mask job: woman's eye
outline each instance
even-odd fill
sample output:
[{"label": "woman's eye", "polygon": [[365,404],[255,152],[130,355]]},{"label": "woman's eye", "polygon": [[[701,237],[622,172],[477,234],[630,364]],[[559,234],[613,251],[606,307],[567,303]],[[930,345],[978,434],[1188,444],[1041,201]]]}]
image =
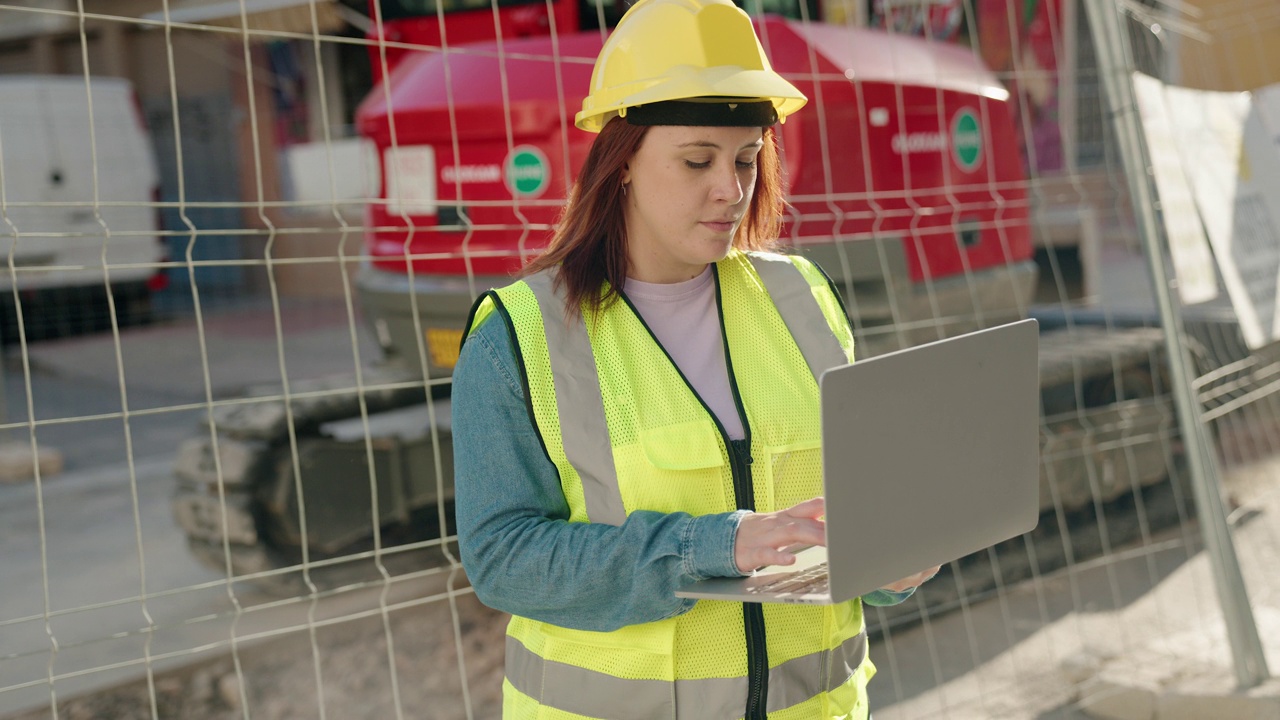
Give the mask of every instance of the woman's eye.
[{"label": "woman's eye", "polygon": [[737,166],[741,169],[750,169],[755,167],[757,159],[753,158],[749,160],[739,160],[736,162]]},{"label": "woman's eye", "polygon": [[705,169],[711,166],[711,161],[697,162],[690,160],[685,160],[684,162],[689,168],[694,169]]}]

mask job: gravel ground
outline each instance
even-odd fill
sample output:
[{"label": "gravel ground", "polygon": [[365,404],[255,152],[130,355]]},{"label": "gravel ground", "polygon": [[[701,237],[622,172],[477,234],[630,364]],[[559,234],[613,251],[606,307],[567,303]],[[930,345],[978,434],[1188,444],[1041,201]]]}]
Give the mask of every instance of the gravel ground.
[{"label": "gravel ground", "polygon": [[[316,629],[315,649],[308,634],[299,634],[240,650],[241,671],[237,673],[231,656],[154,677],[156,706],[154,714],[146,680],[83,697],[59,700],[56,715],[48,708],[15,716],[9,720],[139,720],[143,719],[230,720],[251,717],[257,720],[283,720],[297,718],[418,718],[434,720],[465,718],[450,607],[445,601],[391,613],[389,623],[394,649],[395,681],[390,670],[385,626],[380,616]],[[481,605],[471,594],[457,598],[466,670],[474,718],[494,718],[500,716],[503,649],[506,616]],[[322,715],[317,699],[322,696],[324,707]],[[400,712],[395,711],[398,691]]]}]

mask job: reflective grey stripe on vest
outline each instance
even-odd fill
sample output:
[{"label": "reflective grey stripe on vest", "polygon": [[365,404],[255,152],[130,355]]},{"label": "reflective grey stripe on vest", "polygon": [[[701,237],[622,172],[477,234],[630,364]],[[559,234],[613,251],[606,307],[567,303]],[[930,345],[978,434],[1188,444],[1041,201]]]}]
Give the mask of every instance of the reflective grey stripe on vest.
[{"label": "reflective grey stripe on vest", "polygon": [[832,332],[807,280],[788,258],[781,256],[765,256],[749,253],[749,258],[764,284],[786,326],[793,337],[816,381],[826,369],[847,364],[848,360],[843,349]]},{"label": "reflective grey stripe on vest", "polygon": [[[656,680],[630,680],[568,664],[545,660],[527,649],[518,639],[507,637],[504,672],[514,688],[545,706],[593,718],[609,718],[615,720],[649,720],[653,718],[677,718],[681,720],[729,720],[742,717],[747,700],[747,681],[745,677],[668,681]],[[830,692],[848,681],[866,657],[866,634],[862,633],[847,640],[834,650],[822,651],[791,660],[770,669],[767,711],[772,713],[797,705],[823,692]]]},{"label": "reflective grey stripe on vest", "polygon": [[626,517],[608,435],[601,390],[593,353],[582,317],[566,322],[563,300],[554,292],[552,275],[543,272],[524,278],[540,306],[549,355],[564,450],[568,460],[580,476],[587,515],[591,522],[621,525]]}]

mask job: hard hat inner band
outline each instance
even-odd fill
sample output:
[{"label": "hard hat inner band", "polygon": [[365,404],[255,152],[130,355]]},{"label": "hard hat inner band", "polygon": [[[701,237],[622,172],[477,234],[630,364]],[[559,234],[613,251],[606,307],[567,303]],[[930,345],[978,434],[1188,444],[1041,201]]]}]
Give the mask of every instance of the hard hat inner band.
[{"label": "hard hat inner band", "polygon": [[627,109],[625,117],[630,124],[645,126],[664,125],[718,127],[767,127],[778,123],[778,115],[771,101],[727,99],[716,99],[699,101],[667,101],[634,106]]}]

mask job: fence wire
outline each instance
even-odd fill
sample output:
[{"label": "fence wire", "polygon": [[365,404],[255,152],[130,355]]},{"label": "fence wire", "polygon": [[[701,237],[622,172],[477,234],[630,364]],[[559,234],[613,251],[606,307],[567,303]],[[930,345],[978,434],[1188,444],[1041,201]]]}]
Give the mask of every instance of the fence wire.
[{"label": "fence wire", "polygon": [[[453,523],[449,380],[470,302],[542,249],[590,138],[572,127],[595,55],[623,7],[595,0],[533,2],[33,0],[0,2],[0,215],[4,416],[0,418],[0,716],[19,718],[498,717],[506,617],[476,601],[459,563]],[[1041,321],[1041,520],[1035,531],[952,563],[902,606],[870,609],[876,718],[1079,718],[1115,688],[1098,680],[1118,660],[1176,663],[1190,646],[1229,673],[1212,580],[1204,559],[1157,312],[1101,75],[1133,71],[1231,108],[1280,81],[1280,12],[1270,0],[1120,0],[1135,67],[1100,69],[1084,4],[1073,0],[933,0],[886,2],[747,0],[772,63],[811,100],[778,134],[790,191],[783,241],[820,262],[842,289],[861,358],[1031,316]],[[1217,296],[1186,303],[1180,337],[1196,362],[1194,387],[1231,510],[1229,520],[1260,625],[1273,622],[1279,586],[1267,572],[1280,557],[1280,491],[1274,470],[1280,445],[1280,357],[1270,339],[1280,257],[1233,269],[1206,243],[1196,282]],[[1160,189],[1168,252],[1178,257],[1184,209]],[[1152,149],[1152,166],[1173,165],[1195,179],[1205,166]],[[1213,233],[1203,208],[1190,224]],[[1254,293],[1229,293],[1236,276]],[[1171,278],[1185,294],[1193,276]]]}]

